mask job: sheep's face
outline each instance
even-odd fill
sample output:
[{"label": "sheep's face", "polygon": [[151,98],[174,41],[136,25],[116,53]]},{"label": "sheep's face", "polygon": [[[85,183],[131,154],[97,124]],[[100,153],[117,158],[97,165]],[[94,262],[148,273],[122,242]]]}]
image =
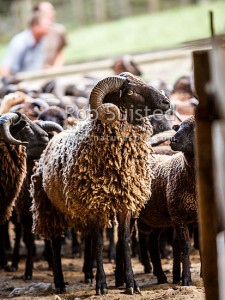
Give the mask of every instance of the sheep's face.
[{"label": "sheep's face", "polygon": [[172,128],[172,124],[171,120],[170,120],[168,115],[160,115],[156,114],[154,115],[149,117],[150,122],[153,128],[153,135],[163,131],[171,130]]},{"label": "sheep's face", "polygon": [[170,103],[168,98],[160,91],[152,87],[145,84],[134,83],[127,80],[118,91],[113,92],[106,95],[102,103],[112,103],[118,106],[122,113],[126,115],[127,120],[131,123],[135,123],[139,121],[144,117],[158,113],[163,113],[170,108]]},{"label": "sheep's face", "polygon": [[182,151],[184,154],[193,156],[194,154],[194,148],[195,128],[195,121],[193,116],[188,118],[179,125],[174,125],[173,128],[176,132],[177,131],[175,135],[171,138],[171,143],[170,143],[172,150],[177,151]]},{"label": "sheep's face", "polygon": [[15,139],[25,142],[28,142],[27,146],[27,156],[30,157],[35,158],[39,158],[49,141],[48,135],[46,131],[45,131],[37,124],[31,121],[26,117],[22,116],[18,122],[10,127],[10,132]]}]

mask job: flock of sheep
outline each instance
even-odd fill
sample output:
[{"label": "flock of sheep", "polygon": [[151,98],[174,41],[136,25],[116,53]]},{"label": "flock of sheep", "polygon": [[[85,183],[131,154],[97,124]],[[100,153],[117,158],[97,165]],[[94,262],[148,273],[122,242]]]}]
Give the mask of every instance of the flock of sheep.
[{"label": "flock of sheep", "polygon": [[[131,295],[141,291],[132,270],[131,247],[131,236],[135,227],[139,232],[142,260],[149,264],[149,252],[153,268],[153,272],[160,284],[168,281],[162,268],[159,245],[160,234],[165,228],[174,227],[173,248],[173,283],[192,284],[189,258],[191,243],[188,225],[197,226],[198,220],[198,208],[196,195],[194,141],[195,127],[194,110],[198,103],[188,77],[184,76],[176,84],[172,93],[160,90],[159,86],[154,87],[140,78],[128,72],[97,80],[88,78],[87,88],[83,90],[71,85],[57,86],[57,82],[49,82],[38,91],[22,90],[17,83],[5,83],[0,92],[1,102],[0,110],[1,162],[0,191],[1,195],[0,208],[0,267],[16,272],[18,266],[20,241],[22,228],[27,249],[26,265],[24,269],[24,280],[32,279],[33,263],[33,252],[36,234],[51,242],[53,262],[50,253],[48,262],[53,268],[55,291],[61,294],[66,288],[62,270],[61,251],[61,238],[66,228],[70,228],[87,236],[86,243],[92,243],[93,247],[87,246],[84,265],[85,281],[93,280],[93,252],[96,259],[96,295],[106,295],[108,291],[102,256],[104,243],[102,231],[118,222],[118,237],[116,249],[116,260],[115,283],[117,287],[125,284],[127,294]],[[8,264],[4,241],[5,231],[5,223],[10,218],[14,223],[16,235],[11,265]]]}]

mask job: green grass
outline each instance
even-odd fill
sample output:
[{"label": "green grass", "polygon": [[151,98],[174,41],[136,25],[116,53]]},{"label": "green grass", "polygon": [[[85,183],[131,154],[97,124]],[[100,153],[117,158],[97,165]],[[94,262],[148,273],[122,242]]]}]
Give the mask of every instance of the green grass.
[{"label": "green grass", "polygon": [[209,25],[209,20],[208,13],[210,9],[214,12],[215,24],[215,30],[217,34],[225,32],[225,19],[224,15],[225,7],[225,0],[203,5],[194,5],[186,7],[181,7],[157,13],[147,14],[139,16],[127,18],[103,24],[88,26],[70,32],[68,36],[69,40],[69,45],[66,50],[66,63],[84,60],[99,59],[109,57],[114,57],[126,53],[130,54],[150,51],[156,49],[170,47],[183,42],[195,39],[204,38],[210,36]]},{"label": "green grass", "polygon": [[[215,1],[207,4],[203,4],[174,8],[161,12],[141,15],[96,25],[87,26],[68,31],[68,45],[65,52],[67,64],[88,60],[110,58],[118,56],[127,53],[131,54],[145,52],[163,48],[172,47],[180,43],[196,39],[204,38],[210,36],[208,11],[211,10],[214,12],[215,26],[215,32],[218,34],[225,32],[225,19],[224,15],[225,7],[225,1]],[[6,50],[4,45],[0,45],[0,62]]]}]

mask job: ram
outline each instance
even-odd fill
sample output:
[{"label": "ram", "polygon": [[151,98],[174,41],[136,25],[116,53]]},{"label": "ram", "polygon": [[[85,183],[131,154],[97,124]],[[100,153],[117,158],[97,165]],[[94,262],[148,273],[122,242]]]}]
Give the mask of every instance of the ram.
[{"label": "ram", "polygon": [[[0,192],[1,196],[0,207],[0,224],[2,224],[9,219],[13,209],[16,200],[22,187],[27,170],[27,157],[34,157],[39,155],[39,157],[49,141],[47,132],[41,128],[43,127],[46,129],[51,125],[51,129],[53,123],[43,122],[36,124],[25,116],[19,113],[6,113],[0,117],[0,133],[1,137],[0,144],[1,173],[0,182]],[[3,254],[4,250],[2,243],[0,243],[1,253],[1,264],[4,268],[6,258]],[[2,236],[2,227],[1,225],[0,233]],[[2,237],[0,241],[3,241]]]},{"label": "ram", "polygon": [[[129,73],[123,73],[118,76],[107,77],[98,82],[91,92],[90,102],[93,118],[84,124],[72,130],[66,130],[52,139],[42,155],[32,179],[31,191],[33,198],[32,208],[34,219],[34,231],[51,240],[53,244],[54,258],[54,279],[57,292],[64,291],[65,285],[61,268],[59,237],[68,224],[80,231],[91,232],[95,246],[97,262],[96,294],[107,294],[107,285],[102,260],[102,254],[103,244],[100,229],[106,227],[110,227],[113,220],[117,218],[119,225],[118,246],[124,259],[126,289],[127,293],[132,294],[139,289],[133,274],[129,249],[130,229],[130,220],[132,215],[137,217],[141,209],[151,194],[151,172],[149,162],[149,157],[152,151],[148,141],[152,131],[151,125],[146,117],[156,109],[168,110],[170,106],[169,100],[159,91],[149,86],[145,82]],[[116,285],[122,284],[121,271],[117,265],[116,276]]]}]

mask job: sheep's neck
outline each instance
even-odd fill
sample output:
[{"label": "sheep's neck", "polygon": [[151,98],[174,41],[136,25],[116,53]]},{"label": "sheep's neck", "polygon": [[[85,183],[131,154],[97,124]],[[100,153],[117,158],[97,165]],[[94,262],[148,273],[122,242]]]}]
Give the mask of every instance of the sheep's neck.
[{"label": "sheep's neck", "polygon": [[148,140],[152,134],[152,127],[148,119],[144,118],[143,118],[140,123],[141,124],[132,124],[126,121],[117,121],[111,124],[108,124],[100,122],[95,125],[97,125],[93,131],[93,138],[97,140],[97,141],[108,142],[121,142],[126,141],[128,140],[133,142],[137,142],[140,140],[145,141],[143,140]]}]

